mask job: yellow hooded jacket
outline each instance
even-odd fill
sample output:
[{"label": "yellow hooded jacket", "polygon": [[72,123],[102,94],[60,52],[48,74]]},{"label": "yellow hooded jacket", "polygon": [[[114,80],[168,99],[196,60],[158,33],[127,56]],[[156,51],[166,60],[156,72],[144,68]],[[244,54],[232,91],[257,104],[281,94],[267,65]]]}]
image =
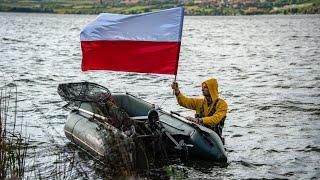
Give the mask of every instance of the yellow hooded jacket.
[{"label": "yellow hooded jacket", "polygon": [[[203,124],[211,127],[220,123],[222,119],[226,117],[228,106],[226,102],[222,99],[219,98],[218,91],[218,83],[216,79],[210,79],[203,82],[208,86],[209,92],[213,102],[209,106],[205,97],[203,98],[192,98],[184,96],[181,92],[176,96],[178,103],[182,106],[189,109],[195,110],[197,114],[201,116],[203,120]],[[213,114],[212,116],[212,112],[214,112]],[[211,114],[211,116],[208,115]]]}]

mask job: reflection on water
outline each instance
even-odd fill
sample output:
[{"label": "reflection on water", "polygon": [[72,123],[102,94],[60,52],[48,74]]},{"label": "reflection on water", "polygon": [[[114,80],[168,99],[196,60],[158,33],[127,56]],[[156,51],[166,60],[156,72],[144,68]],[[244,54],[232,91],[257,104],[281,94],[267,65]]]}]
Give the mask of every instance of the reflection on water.
[{"label": "reflection on water", "polygon": [[[184,173],[190,178],[201,178],[220,177],[230,179],[255,178],[299,178],[304,179],[319,178],[320,144],[319,134],[320,130],[320,60],[320,15],[304,16],[257,16],[235,17],[186,17],[183,34],[179,68],[177,79],[183,92],[188,95],[201,95],[200,82],[214,76],[219,82],[221,95],[229,104],[229,112],[224,131],[229,162],[227,167],[208,165],[201,163],[172,165],[172,167]],[[0,13],[0,65],[2,81],[11,82],[13,78],[18,86],[18,106],[23,112],[23,118],[17,123],[24,124],[30,137],[32,146],[27,163],[27,175],[31,177],[36,176],[28,173],[37,167],[42,177],[50,177],[59,164],[68,166],[68,178],[100,178],[104,176],[99,173],[99,166],[91,158],[70,144],[63,134],[63,127],[68,113],[61,108],[64,104],[56,92],[58,83],[81,81],[92,81],[106,86],[113,92],[129,92],[157,104],[166,109],[182,111],[186,116],[193,113],[178,106],[170,88],[174,76],[111,72],[80,72],[81,55],[79,37],[80,29],[95,17],[86,15],[60,15],[48,14]]]}]

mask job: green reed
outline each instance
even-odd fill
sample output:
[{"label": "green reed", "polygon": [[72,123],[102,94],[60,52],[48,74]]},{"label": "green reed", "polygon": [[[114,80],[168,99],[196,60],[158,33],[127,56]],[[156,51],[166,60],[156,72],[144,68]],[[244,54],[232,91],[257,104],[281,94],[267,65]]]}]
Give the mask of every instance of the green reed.
[{"label": "green reed", "polygon": [[27,145],[27,141],[22,135],[22,124],[20,130],[16,130],[17,114],[18,109],[17,102],[17,88],[15,84],[4,84],[6,85],[0,88],[0,179],[19,179],[23,177],[25,169],[25,158],[26,160],[28,146]]}]

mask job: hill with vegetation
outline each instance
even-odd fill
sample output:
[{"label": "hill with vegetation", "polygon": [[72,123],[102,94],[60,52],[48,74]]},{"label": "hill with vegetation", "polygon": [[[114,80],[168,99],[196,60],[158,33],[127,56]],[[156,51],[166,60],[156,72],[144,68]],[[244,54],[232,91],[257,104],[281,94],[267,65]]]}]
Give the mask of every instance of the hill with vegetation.
[{"label": "hill with vegetation", "polygon": [[122,0],[124,1],[116,0],[77,0],[0,0],[0,11],[5,12],[30,12],[49,13],[72,14],[96,14],[104,12],[112,13],[131,14],[157,11],[157,10],[181,6],[185,7],[185,15],[245,15],[268,14],[320,14],[320,0],[201,0],[182,0],[178,1],[150,0],[146,1],[140,0]]}]

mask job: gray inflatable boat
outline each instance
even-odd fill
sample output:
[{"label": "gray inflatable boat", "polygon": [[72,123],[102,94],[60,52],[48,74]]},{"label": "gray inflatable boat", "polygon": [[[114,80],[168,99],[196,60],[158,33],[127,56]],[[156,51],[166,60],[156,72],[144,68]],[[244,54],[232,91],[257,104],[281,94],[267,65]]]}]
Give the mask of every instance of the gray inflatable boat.
[{"label": "gray inflatable boat", "polygon": [[[198,159],[202,159],[217,162],[227,162],[227,156],[222,142],[219,136],[212,130],[203,126],[194,123],[187,120],[183,117],[176,113],[166,111],[162,109],[158,108],[154,105],[147,102],[142,99],[127,93],[125,94],[114,94],[112,95],[117,105],[127,113],[132,121],[146,122],[150,121],[150,112],[155,112],[158,117],[158,121],[156,123],[161,127],[161,131],[170,139],[172,145],[167,148],[171,148],[187,150],[190,157]],[[116,143],[123,147],[122,150],[126,151],[130,149],[131,145],[134,141],[122,131],[100,120],[104,118],[99,112],[97,106],[91,102],[81,102],[76,106],[78,107],[71,110],[66,122],[64,130],[68,139],[77,145],[86,150],[90,153],[102,157],[106,157],[112,150],[110,147]],[[116,142],[112,137],[116,136],[119,137]],[[129,162],[134,160],[128,156]]]}]

